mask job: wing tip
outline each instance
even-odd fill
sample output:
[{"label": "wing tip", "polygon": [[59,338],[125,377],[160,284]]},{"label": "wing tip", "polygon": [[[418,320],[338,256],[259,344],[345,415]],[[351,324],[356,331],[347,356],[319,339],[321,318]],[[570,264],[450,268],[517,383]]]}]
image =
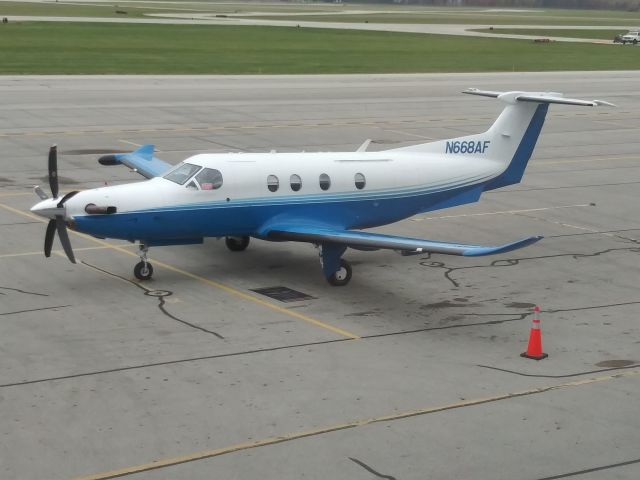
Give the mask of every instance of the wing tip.
[{"label": "wing tip", "polygon": [[541,234],[535,236],[527,237],[513,242],[497,246],[479,247],[470,248],[463,252],[462,256],[482,256],[494,254],[504,253],[521,248],[534,244],[544,238]]}]

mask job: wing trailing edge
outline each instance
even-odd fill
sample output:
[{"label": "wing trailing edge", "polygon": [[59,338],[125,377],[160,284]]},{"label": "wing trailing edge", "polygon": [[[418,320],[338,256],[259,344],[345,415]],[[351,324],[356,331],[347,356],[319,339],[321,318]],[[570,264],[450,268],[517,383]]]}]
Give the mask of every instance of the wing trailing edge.
[{"label": "wing trailing edge", "polygon": [[279,225],[281,226],[273,226],[261,234],[261,237],[270,240],[307,242],[318,244],[331,244],[365,250],[386,249],[395,250],[407,255],[427,253],[434,253],[467,256],[481,256],[502,253],[521,248],[532,244],[543,238],[542,236],[532,236],[501,245],[489,246],[453,243],[388,235],[368,232],[334,229],[327,227]]}]

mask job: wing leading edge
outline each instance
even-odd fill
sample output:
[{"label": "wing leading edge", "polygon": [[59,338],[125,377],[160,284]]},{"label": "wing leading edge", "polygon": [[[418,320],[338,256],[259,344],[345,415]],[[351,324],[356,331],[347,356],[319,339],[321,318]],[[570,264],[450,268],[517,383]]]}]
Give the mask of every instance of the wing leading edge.
[{"label": "wing leading edge", "polygon": [[540,240],[542,236],[527,237],[514,242],[493,246],[472,245],[443,242],[359,231],[342,230],[325,227],[303,226],[274,226],[261,236],[269,240],[283,240],[305,242],[321,244],[333,244],[351,248],[368,250],[383,249],[397,250],[404,254],[438,253],[451,255],[474,256],[480,256],[503,253],[530,245]]}]

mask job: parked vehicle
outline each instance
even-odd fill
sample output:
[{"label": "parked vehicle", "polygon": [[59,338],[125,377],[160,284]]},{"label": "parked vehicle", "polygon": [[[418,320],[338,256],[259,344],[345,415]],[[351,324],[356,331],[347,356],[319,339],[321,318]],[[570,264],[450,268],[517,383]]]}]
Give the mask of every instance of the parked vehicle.
[{"label": "parked vehicle", "polygon": [[621,37],[621,42],[623,44],[629,43],[636,44],[640,41],[640,31],[631,31]]}]

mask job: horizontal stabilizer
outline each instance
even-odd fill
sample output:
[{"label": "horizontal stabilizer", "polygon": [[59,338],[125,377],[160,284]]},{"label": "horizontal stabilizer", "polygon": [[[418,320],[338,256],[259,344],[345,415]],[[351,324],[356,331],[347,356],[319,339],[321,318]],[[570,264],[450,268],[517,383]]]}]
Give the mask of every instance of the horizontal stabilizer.
[{"label": "horizontal stabilizer", "polygon": [[522,92],[518,91],[502,92],[481,90],[473,88],[470,88],[462,92],[466,94],[496,98],[510,104],[514,104],[517,102],[529,102],[551,104],[557,104],[583,106],[610,106],[614,107],[617,105],[601,100],[586,100],[565,98],[562,93],[552,92]]},{"label": "horizontal stabilizer", "polygon": [[517,249],[534,243],[540,240],[542,236],[529,237],[510,243],[494,246],[470,245],[394,236],[368,232],[334,229],[326,227],[305,226],[297,225],[276,225],[262,233],[263,238],[270,240],[283,240],[305,242],[320,244],[336,244],[359,249],[391,249],[406,254],[435,253],[468,256],[481,256],[502,253]]},{"label": "horizontal stabilizer", "polygon": [[153,156],[154,149],[153,145],[147,144],[130,153],[106,155],[102,157],[98,160],[101,165],[117,165],[122,164],[126,166],[147,178],[151,178],[159,176],[170,169],[173,166]]},{"label": "horizontal stabilizer", "polygon": [[355,151],[359,152],[363,152],[366,151],[370,144],[372,140],[370,139],[368,139],[363,142],[363,144]]}]

